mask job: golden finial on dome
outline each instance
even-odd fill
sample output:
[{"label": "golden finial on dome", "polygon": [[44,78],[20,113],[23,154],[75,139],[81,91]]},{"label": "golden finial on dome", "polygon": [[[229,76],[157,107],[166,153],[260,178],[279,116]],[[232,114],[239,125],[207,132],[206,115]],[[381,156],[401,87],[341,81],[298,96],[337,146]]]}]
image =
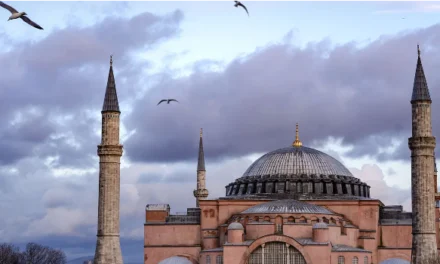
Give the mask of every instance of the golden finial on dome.
[{"label": "golden finial on dome", "polygon": [[296,136],[295,140],[292,144],[292,146],[296,147],[300,147],[302,146],[302,142],[299,139],[299,127],[297,122],[296,124]]},{"label": "golden finial on dome", "polygon": [[203,128],[200,128],[200,139],[202,137],[203,133]]}]

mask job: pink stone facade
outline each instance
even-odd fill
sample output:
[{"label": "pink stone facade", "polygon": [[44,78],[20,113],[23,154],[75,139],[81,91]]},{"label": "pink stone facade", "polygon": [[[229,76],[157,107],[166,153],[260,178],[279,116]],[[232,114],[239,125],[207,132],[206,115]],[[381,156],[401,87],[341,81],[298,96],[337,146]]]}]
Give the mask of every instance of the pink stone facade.
[{"label": "pink stone facade", "polygon": [[[181,256],[186,258],[194,264],[244,264],[249,263],[249,258],[252,252],[266,243],[275,242],[282,243],[297,250],[303,257],[306,264],[342,263],[347,264],[379,264],[388,259],[411,260],[411,250],[412,232],[411,223],[379,224],[379,212],[384,205],[378,200],[356,201],[301,201],[307,203],[316,204],[335,213],[331,215],[298,213],[282,214],[275,213],[245,214],[241,212],[255,205],[270,202],[266,201],[220,200],[200,200],[200,223],[181,223],[177,224],[158,222],[155,218],[151,223],[147,217],[145,225],[145,244],[144,249],[145,255],[144,264],[156,264],[165,259],[175,256]],[[240,222],[245,230],[228,230],[229,223]],[[313,229],[315,223],[327,223],[328,229]],[[440,211],[436,208],[437,216]],[[436,239],[440,239],[438,232]],[[165,218],[170,215],[166,212]]]}]

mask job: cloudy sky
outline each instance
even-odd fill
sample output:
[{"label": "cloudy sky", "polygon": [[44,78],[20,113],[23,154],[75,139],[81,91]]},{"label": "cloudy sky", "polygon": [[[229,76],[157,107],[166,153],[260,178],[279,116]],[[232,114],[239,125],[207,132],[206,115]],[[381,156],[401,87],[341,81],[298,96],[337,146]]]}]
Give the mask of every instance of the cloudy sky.
[{"label": "cloudy sky", "polygon": [[[401,204],[410,211],[410,154],[407,144],[411,122],[410,98],[417,57],[416,46],[420,42],[423,62],[432,98],[434,136],[439,136],[440,86],[440,26],[438,22],[440,4],[433,2],[247,2],[250,18],[242,10],[234,8],[232,1],[211,2],[8,2],[19,10],[23,10],[46,30],[39,31],[18,20],[6,21],[10,14],[7,10],[0,10],[4,20],[0,24],[0,113],[0,210],[5,217],[0,217],[0,242],[24,243],[33,241],[64,249],[70,259],[94,254],[97,217],[98,177],[96,147],[100,141],[100,115],[108,72],[110,54],[114,54],[114,70],[122,114],[121,139],[124,145],[121,178],[121,241],[125,262],[142,262],[144,209],[147,203],[169,203],[174,213],[195,205],[192,191],[196,185],[196,166],[199,129],[203,126],[207,173],[207,183],[211,198],[223,196],[225,185],[239,177],[254,160],[266,152],[290,145],[294,139],[295,123],[300,122],[300,136],[304,145],[322,150],[340,160],[358,177],[372,186],[372,195],[387,204]],[[170,97],[177,98],[181,103],[157,108],[157,100]]]}]

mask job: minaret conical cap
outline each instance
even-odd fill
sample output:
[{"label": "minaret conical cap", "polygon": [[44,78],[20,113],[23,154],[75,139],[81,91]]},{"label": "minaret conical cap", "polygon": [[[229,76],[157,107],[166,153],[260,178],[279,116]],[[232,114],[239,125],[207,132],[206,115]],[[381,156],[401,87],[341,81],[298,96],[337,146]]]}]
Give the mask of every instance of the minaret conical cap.
[{"label": "minaret conical cap", "polygon": [[197,171],[205,171],[205,162],[204,158],[203,141],[203,130],[201,127],[200,132],[199,147],[198,160]]},{"label": "minaret conical cap", "polygon": [[113,59],[112,61],[112,56],[110,56],[110,66],[107,85],[105,95],[102,111],[103,112],[120,112],[119,107],[118,99],[116,89],[115,81],[112,67]]},{"label": "minaret conical cap", "polygon": [[418,101],[431,101],[430,95],[427,83],[422,64],[421,59],[420,52],[420,48],[418,44],[417,47],[418,57],[414,81],[413,90],[412,95],[411,102]]}]

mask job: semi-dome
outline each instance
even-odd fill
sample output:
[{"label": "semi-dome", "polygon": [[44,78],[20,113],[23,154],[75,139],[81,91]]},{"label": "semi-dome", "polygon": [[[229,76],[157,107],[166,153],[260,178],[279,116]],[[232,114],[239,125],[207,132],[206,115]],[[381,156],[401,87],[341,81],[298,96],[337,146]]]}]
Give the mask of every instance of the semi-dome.
[{"label": "semi-dome", "polygon": [[341,199],[369,199],[369,186],[353,176],[351,172],[340,162],[336,159],[327,154],[315,149],[309,147],[303,146],[299,139],[297,127],[297,133],[296,138],[291,146],[282,148],[269,152],[258,159],[246,170],[242,176],[233,182],[226,186],[226,198],[254,198],[261,197],[277,199],[293,198],[294,199]]},{"label": "semi-dome", "polygon": [[249,208],[242,212],[242,214],[290,214],[294,213],[307,214],[335,214],[327,209],[323,207],[316,205],[298,201],[291,199],[287,199],[285,200],[279,200],[265,203],[253,206]]},{"label": "semi-dome", "polygon": [[174,256],[163,260],[158,263],[160,264],[192,264],[192,262],[186,258],[177,256]]}]

